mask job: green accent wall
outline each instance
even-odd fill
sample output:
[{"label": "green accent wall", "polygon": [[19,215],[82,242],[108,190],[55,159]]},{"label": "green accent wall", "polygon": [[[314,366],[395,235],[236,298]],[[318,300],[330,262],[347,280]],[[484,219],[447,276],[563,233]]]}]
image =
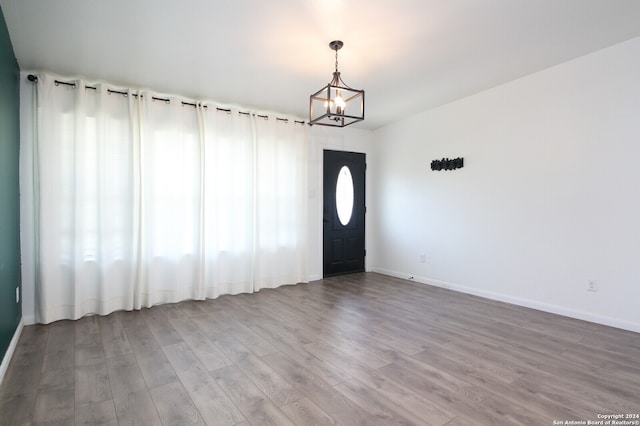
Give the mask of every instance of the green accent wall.
[{"label": "green accent wall", "polygon": [[19,183],[19,149],[20,145],[19,118],[19,70],[2,11],[0,7],[0,361],[4,357],[21,318],[21,303],[16,303],[16,287],[21,285],[20,230]]}]

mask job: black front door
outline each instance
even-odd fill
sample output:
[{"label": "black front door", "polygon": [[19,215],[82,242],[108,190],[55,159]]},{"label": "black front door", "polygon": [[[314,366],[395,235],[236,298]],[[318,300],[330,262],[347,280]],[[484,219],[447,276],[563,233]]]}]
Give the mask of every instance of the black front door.
[{"label": "black front door", "polygon": [[366,167],[365,154],[358,153],[324,150],[324,172],[323,257],[323,277],[357,272],[365,271],[365,173]]}]

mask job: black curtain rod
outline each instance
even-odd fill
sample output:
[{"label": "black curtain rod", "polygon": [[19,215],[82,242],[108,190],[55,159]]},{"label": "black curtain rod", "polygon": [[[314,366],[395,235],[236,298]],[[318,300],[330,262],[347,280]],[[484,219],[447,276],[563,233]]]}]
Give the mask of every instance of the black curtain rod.
[{"label": "black curtain rod", "polygon": [[[76,88],[76,84],[72,82],[68,82],[57,80],[53,81],[57,85],[63,85],[72,87]],[[128,97],[128,93],[124,91],[113,90],[111,89],[107,89],[107,93],[114,93],[123,95]],[[30,82],[37,82],[37,76],[29,74],[27,78]],[[153,97],[151,99],[164,101],[168,103],[171,100],[163,98]],[[86,85],[84,89],[97,90],[97,87],[93,86]],[[139,95],[134,93],[133,92],[132,96],[136,97]],[[184,105],[188,103],[183,102]],[[196,104],[189,104],[194,106]]]},{"label": "black curtain rod", "polygon": [[[252,115],[267,120],[270,118],[266,115],[261,115],[253,113],[247,112],[239,111],[240,114],[245,115]],[[54,80],[54,84],[58,85],[62,84],[67,86],[76,87],[76,83]],[[113,90],[111,89],[107,89],[107,93],[113,93],[120,94],[126,96],[129,94],[124,91]],[[27,77],[28,81],[35,83],[38,79],[36,75],[30,74]],[[170,99],[156,97],[152,97],[153,100],[162,101],[170,104]],[[197,107],[199,105],[196,103],[191,103],[182,101],[182,105]],[[230,113],[232,109],[219,108],[218,106],[217,111],[220,111]],[[288,122],[290,119],[276,117],[276,120],[279,121]],[[85,86],[86,89],[97,90],[97,87],[93,86]],[[294,123],[299,124],[305,124],[305,122],[296,120],[295,119]],[[138,98],[138,94],[134,93],[131,95]],[[207,105],[202,105],[202,107],[207,108]]]}]

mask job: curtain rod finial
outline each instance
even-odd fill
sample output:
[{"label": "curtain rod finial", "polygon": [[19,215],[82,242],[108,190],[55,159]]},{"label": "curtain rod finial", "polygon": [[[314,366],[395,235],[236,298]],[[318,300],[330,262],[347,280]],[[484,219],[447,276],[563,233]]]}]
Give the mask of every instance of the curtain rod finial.
[{"label": "curtain rod finial", "polygon": [[27,79],[31,82],[37,82],[38,79],[36,75],[30,74],[27,77]]}]

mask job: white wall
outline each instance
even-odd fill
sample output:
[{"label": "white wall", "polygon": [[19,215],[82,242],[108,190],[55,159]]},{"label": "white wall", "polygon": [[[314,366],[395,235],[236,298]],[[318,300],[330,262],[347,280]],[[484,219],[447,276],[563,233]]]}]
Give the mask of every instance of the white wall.
[{"label": "white wall", "polygon": [[[426,111],[374,132],[374,216],[373,266],[376,271],[446,287],[640,332],[640,130],[640,37],[430,111]],[[431,172],[429,165],[433,159],[464,157],[465,168],[454,171]],[[597,279],[598,292],[586,292],[586,279]],[[418,262],[421,253],[426,254],[426,263]]]}]

